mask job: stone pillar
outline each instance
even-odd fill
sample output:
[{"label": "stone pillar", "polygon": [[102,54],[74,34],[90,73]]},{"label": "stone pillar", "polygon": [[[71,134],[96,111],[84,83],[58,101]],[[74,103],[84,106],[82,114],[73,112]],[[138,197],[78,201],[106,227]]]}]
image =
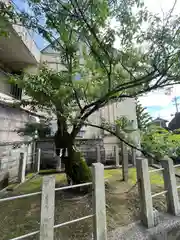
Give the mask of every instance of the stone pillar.
[{"label": "stone pillar", "polygon": [[54,220],[55,202],[55,176],[47,176],[43,177],[42,193],[41,204],[41,214],[40,233],[40,240],[53,240],[54,238]]},{"label": "stone pillar", "polygon": [[115,146],[115,155],[116,163],[116,167],[119,167],[120,166],[119,161],[120,160],[119,157],[119,147],[117,146]]},{"label": "stone pillar", "polygon": [[96,157],[97,155],[96,159],[97,157],[97,162],[99,162],[100,164],[101,160],[101,153],[99,144],[96,148]]},{"label": "stone pillar", "polygon": [[39,147],[37,151],[36,165],[36,172],[38,172],[39,174],[40,168],[41,154],[41,150]]},{"label": "stone pillar", "polygon": [[136,149],[135,148],[131,148],[132,158],[132,162],[133,166],[136,166]]},{"label": "stone pillar", "polygon": [[138,157],[136,160],[137,179],[139,192],[140,206],[141,216],[141,220],[146,227],[150,228],[154,226],[154,220],[153,207],[151,190],[151,186],[149,172],[148,164],[148,160],[143,158]]},{"label": "stone pillar", "polygon": [[166,196],[167,206],[168,213],[170,213],[176,216],[177,215],[180,213],[180,205],[177,188],[175,173],[174,167],[172,159],[171,159],[166,156],[163,160],[161,160],[162,167],[164,168],[163,172],[164,182],[164,187],[167,192]]},{"label": "stone pillar", "polygon": [[127,147],[124,143],[124,142],[121,141],[121,145],[122,157],[122,169],[123,181],[128,181],[128,154]]},{"label": "stone pillar", "polygon": [[18,181],[19,183],[23,183],[25,180],[26,163],[26,154],[22,152],[20,153],[19,162],[18,177]]},{"label": "stone pillar", "polygon": [[107,240],[107,234],[106,215],[106,210],[105,195],[105,191],[104,172],[104,168],[103,164],[99,163],[94,163],[92,166],[93,186],[94,191],[93,194],[93,209],[94,217],[93,221],[94,225],[94,239],[97,240]]}]

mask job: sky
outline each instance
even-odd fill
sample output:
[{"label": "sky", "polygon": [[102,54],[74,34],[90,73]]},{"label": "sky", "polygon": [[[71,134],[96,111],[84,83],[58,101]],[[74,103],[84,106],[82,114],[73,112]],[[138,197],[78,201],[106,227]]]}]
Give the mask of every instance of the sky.
[{"label": "sky", "polygon": [[[174,97],[177,97],[177,102],[179,102],[180,104],[180,85],[175,85],[171,90],[170,94],[166,95],[164,91],[162,89],[154,92],[151,92],[142,97],[139,98],[139,99],[141,103],[147,110],[153,118],[160,117],[165,119],[169,121],[172,119],[176,111],[175,105],[174,105],[173,101]],[[172,7],[174,3],[174,0],[144,0],[144,2],[148,9],[152,12],[160,14],[168,12]],[[34,34],[33,39],[34,37],[36,43],[39,48],[39,49],[43,49],[47,44],[47,42],[46,42],[36,34]],[[15,4],[17,6],[21,9],[25,7],[27,7],[23,4],[23,0],[12,0]],[[176,6],[174,12],[175,13],[179,13],[180,11],[180,0],[177,0]],[[179,108],[180,110],[180,105]]]},{"label": "sky", "polygon": [[[173,101],[174,97],[177,97],[177,102],[179,102],[180,104],[180,85],[177,85],[172,88],[170,95],[166,95],[163,90],[161,90],[149,93],[139,99],[143,106],[148,108],[147,109],[147,110],[153,118],[160,117],[165,119],[169,121],[173,118],[176,111],[176,108]],[[155,13],[160,13],[161,14],[169,11],[172,7],[174,3],[174,0],[144,0],[145,4],[148,8],[151,11]],[[180,0],[177,0],[176,6],[174,10],[175,15],[180,13]],[[179,105],[179,109],[180,111],[180,107]]]}]

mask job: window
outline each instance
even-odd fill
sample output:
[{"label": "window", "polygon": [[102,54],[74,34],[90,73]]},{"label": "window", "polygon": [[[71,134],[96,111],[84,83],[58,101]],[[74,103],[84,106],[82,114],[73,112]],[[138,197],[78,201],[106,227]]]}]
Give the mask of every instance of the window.
[{"label": "window", "polygon": [[77,135],[77,137],[83,138],[85,133],[85,131],[84,130],[80,130],[80,131]]},{"label": "window", "polygon": [[[19,85],[15,84],[12,84],[10,85],[11,89],[10,87],[10,92],[11,96],[18,100],[21,100],[22,94],[22,89],[17,86]],[[22,72],[20,71],[13,71],[12,74],[15,74],[21,76],[22,74]]]},{"label": "window", "polygon": [[15,85],[11,85],[11,87],[10,94],[15,98],[19,100],[21,100],[22,94],[22,89],[18,87],[18,86],[16,83]]}]

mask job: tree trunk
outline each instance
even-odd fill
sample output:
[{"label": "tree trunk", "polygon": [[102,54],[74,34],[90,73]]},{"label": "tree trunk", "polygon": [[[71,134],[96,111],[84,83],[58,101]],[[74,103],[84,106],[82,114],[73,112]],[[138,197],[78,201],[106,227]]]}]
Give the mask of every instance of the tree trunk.
[{"label": "tree trunk", "polygon": [[[75,136],[73,135],[68,133],[66,126],[64,124],[64,119],[58,119],[58,129],[55,135],[56,155],[60,157],[61,148],[63,151],[61,159],[63,164],[64,162],[65,166],[65,172],[67,177],[68,183],[78,184],[91,181],[91,172],[85,160],[77,149],[76,150],[74,144]],[[65,157],[66,148],[68,153]]]},{"label": "tree trunk", "polygon": [[80,152],[72,145],[69,145],[68,148],[68,155],[64,160],[65,166],[65,170],[68,180],[69,184],[71,182],[74,184],[78,184],[91,181],[91,172],[85,160],[82,156]]}]

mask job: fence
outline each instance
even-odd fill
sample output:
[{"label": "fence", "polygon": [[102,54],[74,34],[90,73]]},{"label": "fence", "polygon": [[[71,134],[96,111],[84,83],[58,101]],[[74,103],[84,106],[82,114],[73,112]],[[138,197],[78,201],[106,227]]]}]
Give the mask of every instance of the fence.
[{"label": "fence", "polygon": [[[118,142],[109,143],[105,142],[104,144],[103,139],[85,139],[81,138],[83,139],[77,139],[76,141],[76,145],[77,147],[83,155],[89,165],[98,161],[99,161],[105,165],[113,165],[113,168],[116,164],[117,166],[122,163],[122,158],[121,153],[122,143]],[[54,157],[55,149],[54,139],[48,138],[49,139],[39,140],[37,142],[37,148],[40,148],[42,152],[41,156],[42,162],[45,165],[50,162],[52,163],[53,157]],[[129,154],[128,153],[129,162],[133,163],[134,165],[135,161],[135,152],[137,151],[132,152],[130,148],[128,148]],[[117,160],[117,164],[116,163]]]},{"label": "fence", "polygon": [[[157,223],[155,217],[155,213],[153,209],[153,204],[152,199],[160,195],[166,195],[167,208],[167,212],[176,216],[180,213],[180,204],[177,190],[180,188],[180,186],[177,186],[176,181],[175,172],[174,168],[179,167],[180,165],[180,164],[176,165],[173,165],[173,161],[167,157],[165,157],[162,161],[161,159],[162,168],[151,170],[149,172],[148,164],[148,160],[146,159],[140,158],[136,159],[137,173],[137,178],[140,197],[141,213],[141,219],[144,225],[148,227],[149,228],[154,227]],[[155,172],[159,172],[161,171],[163,172],[164,186],[164,191],[157,193],[152,194],[151,191],[150,174]]]},{"label": "fence", "polygon": [[26,174],[29,172],[34,172],[35,174],[39,172],[40,170],[40,164],[41,150],[32,148],[36,146],[31,145],[31,141],[26,144],[23,143],[23,148],[21,143],[16,143],[16,145],[8,145],[8,147],[5,145],[4,157],[1,153],[0,170],[0,179],[1,189],[3,189],[7,187],[9,182],[14,182],[23,183],[25,180]]},{"label": "fence", "polygon": [[[94,163],[92,169],[92,175],[93,177],[92,182],[74,185],[57,188],[55,188],[55,176],[47,176],[43,177],[43,181],[42,192],[38,192],[0,199],[0,203],[2,202],[9,201],[22,198],[26,198],[31,196],[40,195],[41,193],[41,215],[40,230],[33,232],[11,239],[12,240],[18,240],[22,239],[39,234],[41,240],[53,240],[54,234],[54,229],[56,229],[70,224],[90,218],[93,218],[93,234],[95,240],[107,240],[106,214],[105,194],[104,173],[104,168],[103,164],[99,163]],[[55,198],[55,192],[69,189],[87,186],[92,186],[93,192],[93,214],[76,219],[72,220],[68,222],[61,223],[54,225]]]},{"label": "fence", "polygon": [[[89,149],[79,149],[86,161],[89,166],[93,163],[100,162],[104,164],[106,169],[106,166],[111,167],[119,167],[121,163],[122,164],[124,159],[127,164],[130,163],[134,165],[135,165],[136,154],[136,150],[132,148],[127,149],[126,145],[122,143],[120,147],[116,145],[111,145],[110,147],[102,148],[103,147],[98,145],[89,147]],[[51,149],[45,150],[41,147],[41,153],[42,165],[45,161],[44,165],[45,165],[49,162],[53,163],[51,159],[55,158],[55,153],[56,149]],[[61,153],[61,151],[63,149],[59,149]]]},{"label": "fence", "polygon": [[37,173],[39,173],[40,169],[41,150],[40,149],[36,149],[38,150],[29,155],[27,155],[22,152],[21,151],[19,159],[18,176],[18,181],[19,183],[23,183],[25,181],[26,171],[27,161],[28,157],[31,157],[32,158],[32,162],[31,171],[32,171],[36,174]]},{"label": "fence", "polygon": [[0,188],[4,188],[8,183],[9,182],[13,182],[17,180],[18,178],[18,174],[20,157],[20,153],[24,153],[24,154],[26,157],[26,170],[29,171],[31,167],[32,163],[32,159],[31,154],[33,154],[32,149],[32,142],[26,141],[28,142],[22,142],[0,143]]},{"label": "fence", "polygon": [[[0,164],[0,182],[3,182],[1,189],[7,186],[9,182],[13,182],[17,181],[21,183],[25,181],[26,172],[30,172],[28,171],[38,173],[41,165],[43,168],[44,160],[48,160],[49,164],[54,164],[54,168],[60,171],[64,170],[63,165],[60,158],[55,156],[55,151],[50,149],[51,150],[46,151],[36,148],[38,143],[34,142],[19,142],[11,144],[0,146],[4,148],[0,153],[5,154],[0,156],[1,159]],[[121,147],[116,146],[112,146],[109,148],[104,150],[98,145],[90,149],[83,150],[82,153],[86,160],[91,160],[86,162],[90,165],[96,162],[100,162],[104,164],[106,168],[118,168],[122,167],[123,179],[126,181],[128,180],[128,169],[130,161],[135,165],[135,161],[136,155],[134,149],[131,149],[131,161],[129,158],[129,154],[127,148],[125,144],[121,143]],[[122,166],[119,164],[122,162]]]}]

